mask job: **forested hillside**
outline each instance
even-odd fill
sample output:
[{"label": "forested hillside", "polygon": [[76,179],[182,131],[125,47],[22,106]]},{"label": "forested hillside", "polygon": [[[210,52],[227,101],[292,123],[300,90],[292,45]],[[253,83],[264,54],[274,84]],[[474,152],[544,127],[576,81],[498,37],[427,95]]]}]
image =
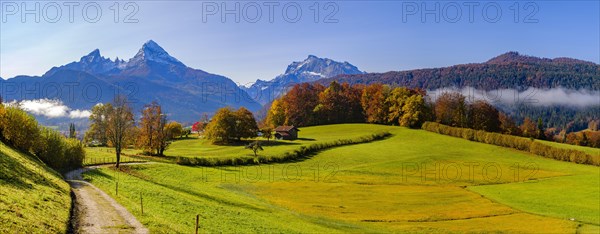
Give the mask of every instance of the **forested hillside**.
[{"label": "forested hillside", "polygon": [[397,86],[405,86],[411,88],[434,89],[450,87],[472,87],[483,90],[504,89],[511,89],[524,90],[530,87],[541,88],[555,88],[559,87],[571,89],[581,89],[600,90],[600,66],[595,63],[568,58],[547,59],[521,55],[516,52],[510,52],[491,59],[484,63],[466,64],[440,68],[422,69],[403,71],[393,71],[382,73],[373,73],[350,75],[340,75],[332,78],[319,80],[320,84],[328,84],[333,80],[340,82],[347,82],[351,84],[363,84],[380,83]]}]

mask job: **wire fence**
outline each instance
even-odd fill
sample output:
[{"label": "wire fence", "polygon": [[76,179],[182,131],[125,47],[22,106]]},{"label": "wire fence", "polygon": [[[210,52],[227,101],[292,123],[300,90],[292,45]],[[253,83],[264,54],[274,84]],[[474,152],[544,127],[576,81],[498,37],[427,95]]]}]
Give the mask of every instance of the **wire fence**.
[{"label": "wire fence", "polygon": [[[91,158],[85,158],[83,162],[84,165],[96,165],[109,164],[116,163],[116,157],[95,157]],[[147,160],[136,158],[126,156],[122,156],[120,162],[121,163],[145,162],[147,162]]]}]

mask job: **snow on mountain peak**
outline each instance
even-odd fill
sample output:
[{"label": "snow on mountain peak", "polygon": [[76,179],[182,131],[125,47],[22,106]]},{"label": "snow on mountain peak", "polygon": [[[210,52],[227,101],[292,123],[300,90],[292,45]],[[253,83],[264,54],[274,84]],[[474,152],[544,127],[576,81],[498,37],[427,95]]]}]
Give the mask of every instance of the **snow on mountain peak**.
[{"label": "snow on mountain peak", "polygon": [[152,61],[157,63],[168,64],[172,65],[185,66],[184,64],[175,58],[170,55],[160,46],[152,40],[148,40],[142,47],[134,57],[128,62],[129,66],[133,66],[137,65],[142,62],[147,61]]},{"label": "snow on mountain peak", "polygon": [[358,69],[358,68],[346,62],[341,63],[327,58],[320,58],[314,55],[309,55],[304,61],[298,62],[294,62],[288,66],[284,75],[292,75],[290,74],[299,75],[310,75],[322,77],[329,77],[334,76],[340,74],[359,74],[364,73]]},{"label": "snow on mountain peak", "polygon": [[88,63],[101,62],[108,59],[106,59],[100,55],[100,53],[99,49],[95,49],[87,55],[82,57],[81,56],[80,62],[84,63]]},{"label": "snow on mountain peak", "polygon": [[284,74],[282,74],[269,81],[258,80],[250,87],[245,87],[246,90],[251,97],[258,97],[254,99],[261,104],[265,104],[284,93],[290,84],[294,84],[315,81],[320,79],[333,77],[342,74],[364,74],[365,72],[359,70],[358,68],[347,62],[339,62],[326,58],[320,58],[314,55],[308,55],[308,57],[302,61],[292,62],[287,68]]}]

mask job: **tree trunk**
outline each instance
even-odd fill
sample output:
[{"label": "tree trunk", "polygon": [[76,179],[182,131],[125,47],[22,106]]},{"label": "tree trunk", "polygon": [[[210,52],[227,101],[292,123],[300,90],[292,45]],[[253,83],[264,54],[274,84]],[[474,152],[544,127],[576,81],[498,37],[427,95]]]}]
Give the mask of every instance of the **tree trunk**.
[{"label": "tree trunk", "polygon": [[121,150],[122,149],[118,148],[116,150],[116,163],[115,167],[118,168],[119,168],[120,162]]}]

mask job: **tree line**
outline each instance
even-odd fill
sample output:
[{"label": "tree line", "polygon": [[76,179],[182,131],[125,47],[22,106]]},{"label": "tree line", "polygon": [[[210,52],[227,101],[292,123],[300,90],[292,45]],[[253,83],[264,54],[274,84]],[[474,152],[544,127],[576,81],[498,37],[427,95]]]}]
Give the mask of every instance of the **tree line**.
[{"label": "tree line", "polygon": [[[85,156],[85,152],[82,143],[78,140],[74,138],[67,138],[57,131],[51,129],[38,124],[34,117],[17,106],[6,106],[2,104],[2,100],[0,98],[0,141],[1,141],[25,153],[28,153],[38,158],[48,166],[58,171],[65,172],[72,169],[81,167]],[[74,125],[71,130],[74,131]]]},{"label": "tree line", "polygon": [[428,118],[429,108],[425,100],[425,91],[418,89],[409,89],[404,87],[392,88],[386,85],[377,84],[369,85],[350,85],[346,83],[340,84],[334,81],[327,87],[320,84],[305,83],[296,85],[286,94],[280,98],[273,101],[265,119],[265,125],[272,127],[283,125],[308,126],[327,124],[350,123],[369,123],[399,125],[408,127],[417,128]]},{"label": "tree line", "polygon": [[[511,117],[484,100],[469,100],[462,94],[455,92],[444,92],[434,100],[429,99],[425,91],[417,88],[397,87],[393,88],[379,83],[367,85],[358,84],[352,85],[346,83],[340,84],[334,81],[327,87],[317,83],[313,84],[307,83],[295,85],[290,91],[280,98],[273,101],[263,124],[272,127],[283,125],[308,126],[315,125],[345,123],[369,123],[404,126],[419,129],[424,121],[431,121],[454,127],[468,128],[538,139],[556,140],[561,142],[596,147],[600,144],[600,136],[597,131],[567,134],[563,132],[562,138],[557,138],[556,129],[548,129],[542,118],[532,119],[526,116],[520,126]],[[590,121],[597,128],[598,122]]]}]

